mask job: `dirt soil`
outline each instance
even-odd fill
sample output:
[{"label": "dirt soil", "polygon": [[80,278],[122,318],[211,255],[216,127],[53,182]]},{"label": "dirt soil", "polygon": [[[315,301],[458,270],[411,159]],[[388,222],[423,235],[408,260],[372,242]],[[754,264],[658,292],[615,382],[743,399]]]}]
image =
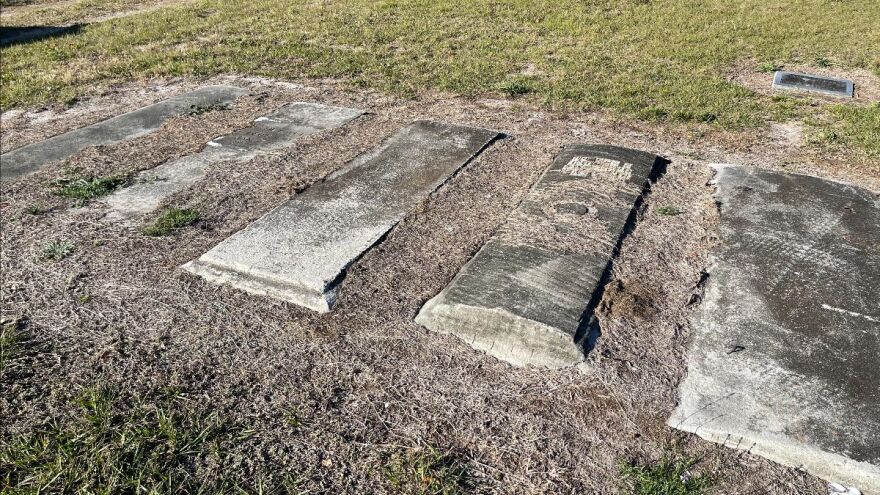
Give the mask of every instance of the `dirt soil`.
[{"label": "dirt soil", "polygon": [[[2,256],[2,318],[25,318],[34,343],[12,360],[0,382],[0,438],[3,442],[54,420],[64,423],[75,413],[70,399],[90,384],[109,383],[129,397],[153,397],[168,387],[178,387],[192,406],[210,409],[254,432],[226,446],[223,463],[206,462],[194,467],[204,479],[225,476],[276,483],[286,473],[295,473],[307,493],[392,493],[382,469],[390,456],[412,447],[433,446],[464,461],[474,493],[615,493],[620,490],[619,461],[651,462],[670,452],[700,458],[695,471],[711,473],[719,480],[713,494],[821,494],[827,485],[809,475],[675,431],[663,425],[676,403],[676,387],[685,372],[684,354],[691,329],[688,319],[699,301],[702,275],[718,232],[707,163],[726,162],[795,170],[859,183],[878,191],[880,178],[856,169],[809,161],[796,143],[768,138],[708,140],[688,132],[616,122],[598,114],[553,115],[514,100],[474,100],[440,95],[400,101],[373,93],[345,91],[332,82],[312,82],[308,87],[249,78],[223,77],[206,82],[248,86],[253,92],[228,110],[172,119],[159,132],[119,145],[89,149],[16,182],[2,184]],[[607,143],[654,152],[672,161],[666,173],[653,187],[633,232],[624,240],[600,314],[601,336],[584,372],[515,368],[475,351],[456,338],[432,333],[412,322],[421,305],[439,292],[503,222],[565,143]],[[418,117],[499,129],[511,136],[494,144],[418,207],[348,271],[336,310],[326,315],[210,283],[181,271],[180,267]],[[167,199],[167,204],[197,208],[203,216],[198,224],[167,237],[147,238],[131,227],[107,221],[99,200],[82,207],[51,194],[45,184],[71,167],[102,174],[129,174],[200,149],[207,142],[291,101],[312,101],[362,108],[372,113],[342,128],[309,137],[283,152],[240,163],[216,163],[202,183]],[[195,88],[196,83],[174,81],[152,86],[120,86],[65,109],[6,112],[2,118],[3,151]],[[37,261],[39,249],[52,239],[74,242],[74,254],[56,263]],[[284,416],[298,410],[304,426],[293,429]],[[36,216],[26,211],[37,204],[48,212]],[[673,206],[680,214],[658,214],[663,206]]]}]

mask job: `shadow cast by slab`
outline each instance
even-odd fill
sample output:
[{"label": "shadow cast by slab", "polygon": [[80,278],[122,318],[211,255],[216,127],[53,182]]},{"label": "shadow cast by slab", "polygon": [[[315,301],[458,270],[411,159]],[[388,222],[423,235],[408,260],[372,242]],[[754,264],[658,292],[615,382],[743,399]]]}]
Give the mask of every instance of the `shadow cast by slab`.
[{"label": "shadow cast by slab", "polygon": [[626,221],[621,234],[616,242],[610,258],[604,270],[597,289],[593,294],[587,307],[581,317],[581,323],[575,333],[574,340],[577,343],[583,342],[582,347],[585,356],[589,354],[595,347],[602,333],[600,324],[594,313],[604,295],[606,286],[610,280],[614,261],[618,256],[623,242],[636,227],[637,220],[642,210],[646,198],[650,193],[651,187],[665,174],[670,161],[658,156],[653,163],[649,177],[649,183],[637,200]]},{"label": "shadow cast by slab", "polygon": [[0,27],[0,46],[6,46],[34,42],[49,38],[69,35],[78,33],[86,24],[75,24],[68,26],[4,26]]}]

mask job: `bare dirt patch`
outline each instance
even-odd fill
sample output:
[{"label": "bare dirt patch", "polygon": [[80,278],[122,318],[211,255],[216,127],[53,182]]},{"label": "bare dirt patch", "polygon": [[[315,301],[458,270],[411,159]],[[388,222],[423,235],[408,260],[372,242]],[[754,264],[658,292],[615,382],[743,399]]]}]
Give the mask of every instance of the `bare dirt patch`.
[{"label": "bare dirt patch", "polygon": [[[63,173],[59,163],[17,182],[2,184],[2,315],[4,319],[26,318],[34,352],[14,358],[0,385],[0,441],[7,442],[52,421],[69,422],[74,410],[70,399],[92,384],[109,384],[126,397],[157,397],[170,387],[180,392],[187,403],[219,414],[249,433],[224,444],[221,453],[192,466],[205,481],[229,475],[253,487],[261,479],[270,488],[293,476],[299,489],[319,493],[394,493],[395,485],[382,473],[390,462],[411,449],[431,447],[454,456],[467,471],[468,489],[477,493],[613,493],[620,488],[619,461],[655,461],[670,451],[700,459],[693,469],[715,475],[720,493],[821,494],[825,485],[803,473],[673,431],[663,424],[674,406],[693,309],[716,233],[707,162],[728,162],[779,168],[787,156],[772,144],[739,149],[671,133],[664,129],[615,123],[593,113],[562,116],[498,102],[445,97],[397,100],[366,92],[347,92],[330,82],[301,87],[243,78],[217,78],[210,82],[249,86],[253,93],[227,110],[174,119],[155,134],[117,145],[84,150],[64,164],[98,174],[127,174],[199,149],[206,142],[290,101],[315,101],[367,109],[371,114],[345,127],[303,139],[294,147],[241,164],[215,163],[202,183],[165,200],[168,205],[198,209],[203,220],[168,237],[145,237],[132,228],[107,221],[99,200],[80,208],[49,193],[44,184]],[[650,310],[607,311],[600,315],[602,333],[585,373],[514,368],[475,351],[454,337],[434,334],[412,322],[421,305],[444,288],[461,267],[498,228],[565,144],[585,142],[628,146],[658,154],[672,161],[665,175],[653,186],[637,223],[613,266],[612,289],[606,296],[613,309],[628,294],[649,302]],[[210,284],[178,268],[418,117],[498,129],[510,135],[488,149],[428,199],[348,271],[336,311],[322,316],[292,305]],[[17,146],[195,87],[178,81],[159,91],[126,86],[52,114],[43,127],[27,112],[3,118],[4,134]],[[878,178],[803,162],[804,171],[878,186]],[[55,263],[38,260],[38,249],[54,239],[73,243],[72,253]],[[679,215],[660,215],[661,206],[674,206]]]}]

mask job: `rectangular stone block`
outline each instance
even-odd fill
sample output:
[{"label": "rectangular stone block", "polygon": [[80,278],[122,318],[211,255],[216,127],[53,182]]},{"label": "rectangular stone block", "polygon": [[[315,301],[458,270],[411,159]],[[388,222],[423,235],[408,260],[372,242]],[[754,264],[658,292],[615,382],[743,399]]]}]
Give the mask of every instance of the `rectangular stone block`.
[{"label": "rectangular stone block", "polygon": [[355,159],[340,171],[289,200],[244,229],[225,240],[196,260],[185,265],[184,269],[214,282],[225,283],[252,293],[271,296],[321,312],[328,312],[336,302],[336,291],[348,266],[377,242],[406,215],[410,209],[425,198],[500,135],[494,131],[428,121],[418,121],[396,133],[376,149]]},{"label": "rectangular stone block", "polygon": [[822,76],[782,71],[777,71],[774,76],[773,87],[775,89],[794,90],[816,92],[834,96],[847,97],[853,97],[854,85],[851,80],[840,79]]},{"label": "rectangular stone block", "polygon": [[282,149],[292,144],[300,137],[327,129],[339,127],[364,113],[359,110],[299,102],[287,105],[269,115],[256,119],[252,126],[210,141],[201,152],[171,161],[139,174],[135,184],[117,192],[107,198],[106,202],[113,211],[113,217],[129,219],[146,214],[156,209],[163,199],[190,186],[204,177],[211,164],[221,161],[247,161],[258,155]]},{"label": "rectangular stone block", "polygon": [[67,158],[89,146],[109,145],[131,139],[156,131],[171,117],[187,113],[193,106],[200,107],[228,104],[247,92],[243,89],[226,86],[207,86],[86,127],[78,129],[11,151],[0,156],[0,180],[9,181],[37,170],[50,163]]},{"label": "rectangular stone block", "polygon": [[588,341],[591,316],[600,295],[604,275],[631,218],[646,188],[661,165],[661,160],[653,154],[612,146],[578,145],[568,147],[561,153],[502,227],[460,271],[446,288],[422,307],[415,321],[434,331],[456,335],[475,348],[516,365],[532,365],[556,368],[576,365],[584,359]]},{"label": "rectangular stone block", "polygon": [[711,265],[703,301],[693,318],[694,333],[687,357],[688,370],[680,389],[680,403],[667,423],[672,426],[734,448],[740,448],[832,481],[858,487],[867,495],[880,493],[880,322],[880,203],[874,193],[854,186],[813,177],[742,167],[717,165],[714,182],[720,211],[720,246]]}]

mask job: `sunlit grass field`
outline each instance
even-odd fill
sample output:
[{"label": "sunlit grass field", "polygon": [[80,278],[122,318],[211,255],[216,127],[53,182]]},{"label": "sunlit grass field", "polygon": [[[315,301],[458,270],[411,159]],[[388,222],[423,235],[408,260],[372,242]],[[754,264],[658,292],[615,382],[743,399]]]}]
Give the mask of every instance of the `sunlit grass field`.
[{"label": "sunlit grass field", "polygon": [[[3,48],[1,106],[8,108],[72,101],[93,85],[166,76],[204,76],[233,73],[283,78],[334,78],[400,95],[414,95],[430,89],[468,95],[495,94],[528,95],[539,104],[558,110],[604,109],[616,115],[658,122],[701,122],[736,131],[794,118],[805,120],[815,131],[812,139],[880,155],[880,105],[812,105],[807,97],[760,94],[730,81],[733,70],[768,70],[789,65],[829,67],[841,73],[857,68],[880,75],[880,3],[875,0],[255,0],[203,0],[174,3],[136,15],[88,25],[78,34]],[[5,24],[66,23],[87,12],[151,2],[79,0],[56,7],[39,7],[4,19]]]}]

